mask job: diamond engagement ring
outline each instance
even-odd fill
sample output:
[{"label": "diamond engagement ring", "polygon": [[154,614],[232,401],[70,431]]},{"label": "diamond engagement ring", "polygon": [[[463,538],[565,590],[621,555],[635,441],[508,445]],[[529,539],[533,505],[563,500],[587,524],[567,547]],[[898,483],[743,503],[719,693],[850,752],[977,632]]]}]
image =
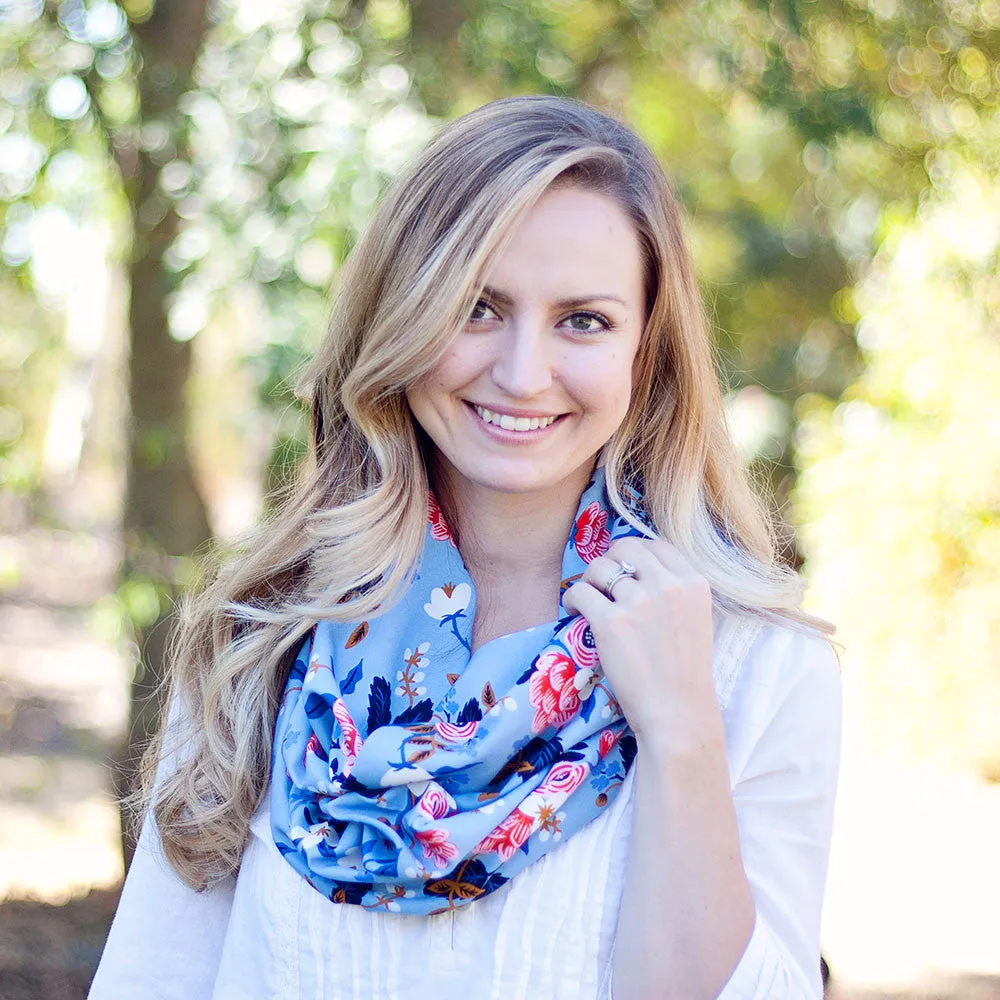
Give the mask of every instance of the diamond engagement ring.
[{"label": "diamond engagement ring", "polygon": [[613,600],[613,588],[622,578],[627,577],[635,579],[637,575],[637,571],[635,567],[626,561],[623,560],[618,563],[618,569],[611,576],[605,584],[604,591],[609,598]]}]

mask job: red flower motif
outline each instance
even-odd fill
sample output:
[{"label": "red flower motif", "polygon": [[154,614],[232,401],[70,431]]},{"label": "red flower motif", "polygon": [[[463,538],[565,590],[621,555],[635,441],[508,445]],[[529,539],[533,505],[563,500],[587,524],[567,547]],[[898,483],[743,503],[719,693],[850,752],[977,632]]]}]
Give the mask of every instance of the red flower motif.
[{"label": "red flower motif", "polygon": [[504,863],[508,861],[521,846],[525,843],[532,832],[535,824],[535,818],[527,815],[519,809],[516,809],[473,848],[472,854],[488,853],[495,851]]},{"label": "red flower motif", "polygon": [[605,729],[600,733],[598,752],[602,760],[616,745],[621,735],[621,731],[614,731],[610,729]]},{"label": "red flower motif", "polygon": [[343,699],[338,698],[334,702],[332,711],[341,729],[340,747],[344,762],[342,774],[346,777],[350,774],[363,743],[363,739],[360,735]]},{"label": "red flower motif", "polygon": [[416,807],[432,819],[441,819],[456,809],[456,804],[453,798],[437,783],[430,783],[418,800]]},{"label": "red flower motif", "polygon": [[436,724],[435,728],[438,735],[447,743],[454,744],[464,742],[474,735],[478,726],[478,722],[474,720],[461,725],[443,721]]},{"label": "red flower motif", "polygon": [[433,492],[429,492],[428,501],[428,520],[431,526],[431,533],[433,538],[438,541],[447,541],[455,547],[455,543],[446,520],[439,504]]},{"label": "red flower motif", "polygon": [[610,533],[607,528],[608,514],[597,501],[593,501],[586,507],[577,520],[574,531],[574,543],[581,558],[588,563],[608,550],[610,546]]},{"label": "red flower motif", "polygon": [[600,664],[595,640],[588,621],[582,616],[577,616],[564,635],[563,639],[577,665],[583,668],[594,669]]},{"label": "red flower motif", "polygon": [[536,709],[531,728],[539,734],[551,725],[558,727],[565,725],[580,709],[579,694],[574,682],[576,666],[571,658],[562,653],[551,651],[542,654],[536,659],[535,669],[530,678],[529,701]]},{"label": "red flower motif", "polygon": [[309,738],[306,745],[303,763],[304,765],[306,757],[311,753],[325,761],[327,758],[319,738],[314,732]]},{"label": "red flower motif", "polygon": [[450,867],[448,863],[458,857],[458,849],[455,844],[450,841],[447,830],[439,828],[433,828],[429,830],[413,832],[415,839],[420,845],[423,851],[424,857],[432,861],[435,867],[443,869]]}]

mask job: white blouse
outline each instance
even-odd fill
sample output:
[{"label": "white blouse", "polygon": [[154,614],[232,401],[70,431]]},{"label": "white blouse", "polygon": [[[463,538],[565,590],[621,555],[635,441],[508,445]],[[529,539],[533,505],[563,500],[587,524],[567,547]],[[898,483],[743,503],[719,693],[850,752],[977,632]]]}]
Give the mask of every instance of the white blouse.
[{"label": "white blouse", "polygon": [[[451,913],[432,916],[391,914],[332,902],[309,886],[278,853],[271,838],[267,801],[255,815],[238,876],[200,895],[187,888],[166,865],[154,826],[147,820],[88,1000],[464,1000],[610,1000],[615,933],[626,865],[631,821],[633,772],[608,810],[493,893]],[[755,898],[756,922],[752,938],[718,1000],[820,998],[819,929],[838,767],[840,734],[840,674],[833,648],[817,636],[731,616],[716,615],[713,675],[724,721],[727,754],[744,866]]]}]

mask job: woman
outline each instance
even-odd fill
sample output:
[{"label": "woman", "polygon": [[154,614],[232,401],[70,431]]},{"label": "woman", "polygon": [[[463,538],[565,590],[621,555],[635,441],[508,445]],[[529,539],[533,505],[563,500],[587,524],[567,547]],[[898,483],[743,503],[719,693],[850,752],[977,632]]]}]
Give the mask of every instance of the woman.
[{"label": "woman", "polygon": [[175,658],[173,720],[150,760],[160,768],[151,810],[90,997],[356,998],[819,997],[818,929],[838,761],[839,673],[822,625],[798,610],[798,579],[775,561],[771,537],[728,441],[708,335],[676,205],[654,157],[630,131],[594,110],[559,98],[515,98],[486,105],[449,126],[388,193],[346,267],[328,335],[305,381],[312,410],[312,464],[292,498],[189,611]]}]

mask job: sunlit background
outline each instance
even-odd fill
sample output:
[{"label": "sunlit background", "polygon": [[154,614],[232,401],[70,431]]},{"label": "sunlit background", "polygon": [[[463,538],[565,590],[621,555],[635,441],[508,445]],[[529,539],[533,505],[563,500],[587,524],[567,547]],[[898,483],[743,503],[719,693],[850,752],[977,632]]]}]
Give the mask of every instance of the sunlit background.
[{"label": "sunlit background", "polygon": [[677,0],[121,0],[0,0],[0,899],[0,999],[82,998],[97,960],[124,866],[113,789],[128,787],[129,761],[151,715],[138,709],[162,668],[162,640],[176,590],[197,579],[197,557],[250,526],[303,450],[304,419],[289,390],[298,366],[323,333],[330,285],[385,182],[441,122],[496,96],[534,91],[575,95],[630,120],[666,164],[689,215],[689,231],[717,339],[731,425],[742,454],[782,522],[787,554],[808,576],[810,607],[839,626],[845,695],[845,753],[823,937],[835,997],[1000,998],[1000,0]]}]

